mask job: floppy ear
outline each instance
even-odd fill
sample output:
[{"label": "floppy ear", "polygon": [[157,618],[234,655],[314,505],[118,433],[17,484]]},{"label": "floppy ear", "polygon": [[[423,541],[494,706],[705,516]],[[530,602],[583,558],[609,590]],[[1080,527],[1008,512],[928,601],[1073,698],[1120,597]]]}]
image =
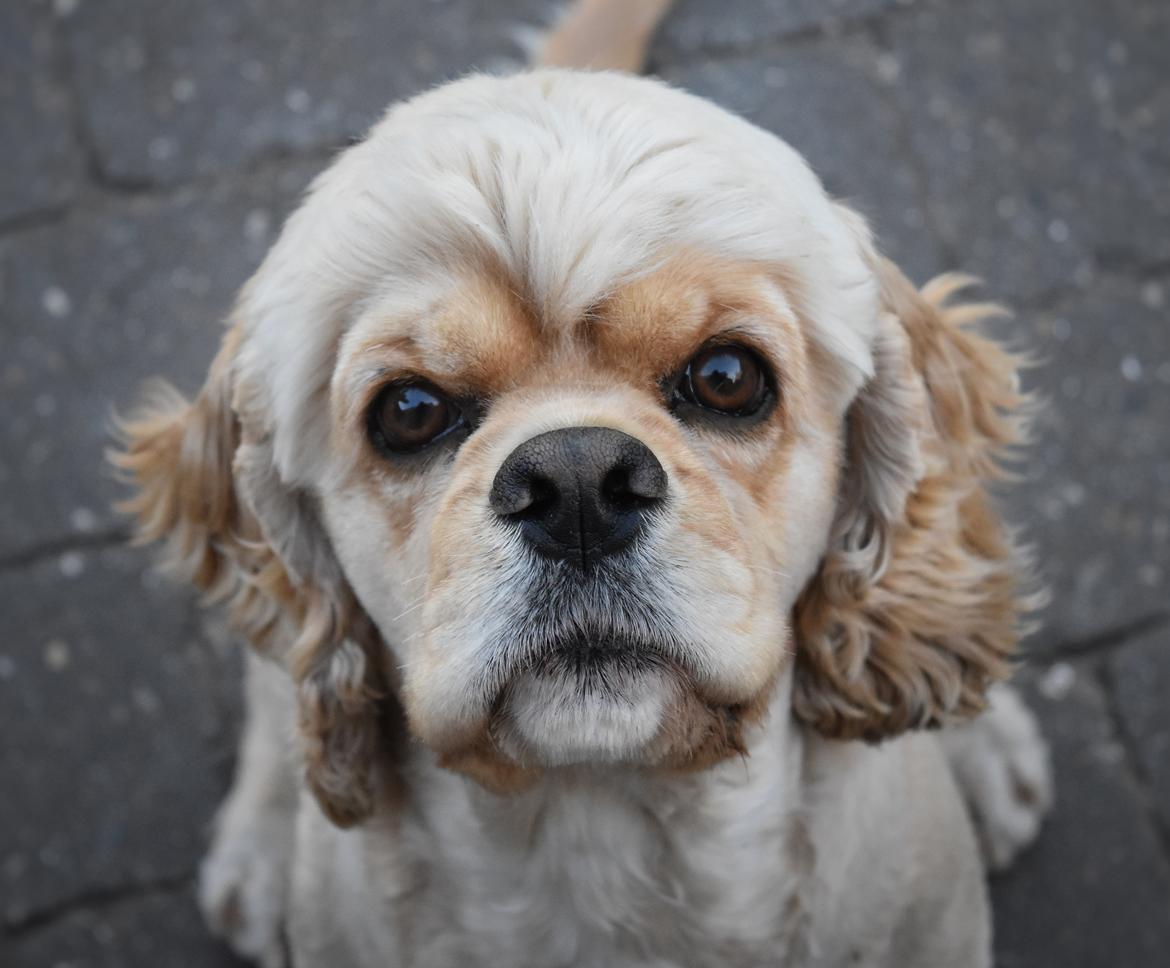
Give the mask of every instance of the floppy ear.
[{"label": "floppy ear", "polygon": [[867,257],[879,281],[883,311],[873,350],[875,373],[847,412],[846,443],[837,514],[826,557],[795,608],[796,664],[793,708],[798,718],[829,737],[876,741],[910,729],[940,727],[982,710],[989,685],[1008,675],[1023,616],[1037,601],[1022,591],[1026,569],[1010,532],[999,519],[986,491],[1012,446],[1023,441],[1026,400],[1017,386],[1020,361],[978,332],[979,321],[1001,312],[995,306],[951,304],[948,300],[973,280],[957,275],[942,276],[918,292],[894,265],[868,250]]},{"label": "floppy ear", "polygon": [[382,679],[380,639],[360,609],[335,560],[311,496],[286,485],[277,473],[257,394],[249,391],[236,372],[242,332],[238,326],[228,332],[199,397],[190,404],[166,384],[158,384],[137,417],[119,424],[123,449],[110,457],[138,489],[121,508],[137,516],[139,542],[164,540],[166,564],[216,601],[226,602],[234,626],[261,652],[286,665],[297,683],[300,728],[306,760],[306,778],[327,816],[343,827],[360,821],[371,813],[380,773],[385,700],[390,701]]}]

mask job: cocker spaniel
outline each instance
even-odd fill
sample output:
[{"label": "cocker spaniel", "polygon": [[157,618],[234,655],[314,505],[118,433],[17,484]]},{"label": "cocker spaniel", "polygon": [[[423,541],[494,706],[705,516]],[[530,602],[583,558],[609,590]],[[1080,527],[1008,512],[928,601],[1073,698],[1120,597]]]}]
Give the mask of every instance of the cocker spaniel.
[{"label": "cocker spaniel", "polygon": [[192,404],[164,391],[128,426],[120,462],[140,489],[131,503],[145,539],[165,539],[169,561],[226,607],[249,642],[246,727],[237,773],[202,874],[201,899],[213,928],[264,965],[343,966],[979,966],[991,960],[984,867],[1003,864],[1033,837],[1051,795],[1045,747],[1021,702],[1003,686],[1029,602],[1022,559],[986,490],[1023,431],[1016,360],[979,331],[991,308],[955,301],[968,280],[949,275],[918,290],[878,252],[863,219],[832,199],[792,147],[726,111],[661,83],[622,74],[543,69],[503,78],[472,75],[399,105],[320,176],[241,296],[205,387]]}]

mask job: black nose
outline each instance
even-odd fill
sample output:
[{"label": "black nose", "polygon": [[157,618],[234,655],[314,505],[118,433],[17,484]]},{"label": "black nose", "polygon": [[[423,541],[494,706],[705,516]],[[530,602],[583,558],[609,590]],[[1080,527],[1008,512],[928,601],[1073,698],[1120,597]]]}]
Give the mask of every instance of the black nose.
[{"label": "black nose", "polygon": [[575,560],[585,567],[627,546],[643,527],[648,511],[660,505],[667,493],[667,475],[654,454],[640,440],[619,431],[601,427],[574,427],[543,433],[526,441],[511,453],[497,472],[489,497],[490,506],[502,518],[517,523],[532,549],[548,557]]}]

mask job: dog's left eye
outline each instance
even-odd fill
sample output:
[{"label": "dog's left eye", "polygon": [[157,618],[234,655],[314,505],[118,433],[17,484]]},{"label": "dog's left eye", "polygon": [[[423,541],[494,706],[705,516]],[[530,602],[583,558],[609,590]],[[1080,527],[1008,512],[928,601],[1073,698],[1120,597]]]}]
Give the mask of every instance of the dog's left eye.
[{"label": "dog's left eye", "polygon": [[407,453],[419,450],[465,426],[465,420],[459,407],[438,388],[423,380],[390,385],[378,395],[369,412],[369,432],[374,443],[381,449],[395,453]]},{"label": "dog's left eye", "polygon": [[675,405],[682,404],[690,405],[725,416],[750,417],[761,413],[770,401],[771,395],[766,368],[757,355],[745,347],[734,344],[715,344],[700,351],[685,367],[675,387]]}]

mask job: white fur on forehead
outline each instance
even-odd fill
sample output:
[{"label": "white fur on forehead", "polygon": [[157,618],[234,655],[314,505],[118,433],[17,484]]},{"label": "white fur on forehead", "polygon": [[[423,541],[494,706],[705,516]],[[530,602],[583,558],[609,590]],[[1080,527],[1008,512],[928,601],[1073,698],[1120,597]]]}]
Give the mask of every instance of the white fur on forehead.
[{"label": "white fur on forehead", "polygon": [[477,76],[455,82],[394,108],[362,144],[350,149],[316,183],[240,301],[247,334],[240,370],[267,382],[275,457],[282,476],[288,481],[314,481],[327,463],[327,391],[338,340],[364,303],[389,297],[425,302],[428,288],[439,292],[462,267],[487,265],[503,272],[549,328],[571,324],[616,286],[653,269],[670,253],[689,248],[721,258],[784,266],[802,289],[794,295],[820,343],[862,375],[872,371],[869,347],[876,318],[876,288],[861,255],[864,227],[844,220],[800,156],[780,140],[721,109],[658,82],[615,74],[544,71],[503,78]]}]

